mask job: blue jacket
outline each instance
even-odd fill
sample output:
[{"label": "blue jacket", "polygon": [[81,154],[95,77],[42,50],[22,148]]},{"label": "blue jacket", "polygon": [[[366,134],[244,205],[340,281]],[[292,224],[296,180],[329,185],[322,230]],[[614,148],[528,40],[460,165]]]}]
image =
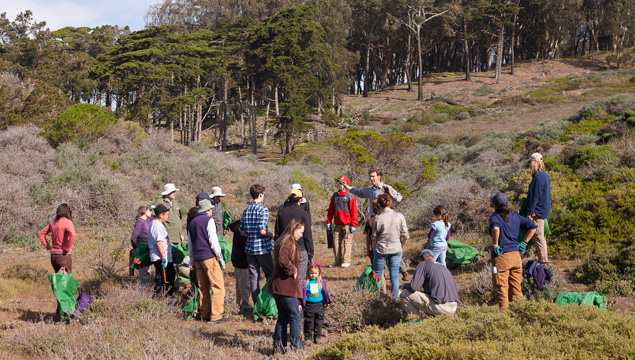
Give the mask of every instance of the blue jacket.
[{"label": "blue jacket", "polygon": [[[492,229],[496,227],[500,229],[498,244],[502,249],[504,253],[515,251],[518,251],[518,234],[520,229],[535,229],[536,225],[526,217],[522,217],[516,213],[510,212],[508,215],[509,222],[505,222],[500,214],[494,214],[490,216],[488,232],[491,236],[492,232]],[[492,257],[494,256],[494,252],[492,249]]]},{"label": "blue jacket", "polygon": [[527,197],[527,214],[530,215],[535,213],[540,219],[548,219],[550,214],[551,203],[550,179],[546,171],[539,171],[532,175],[532,180],[529,186]]}]

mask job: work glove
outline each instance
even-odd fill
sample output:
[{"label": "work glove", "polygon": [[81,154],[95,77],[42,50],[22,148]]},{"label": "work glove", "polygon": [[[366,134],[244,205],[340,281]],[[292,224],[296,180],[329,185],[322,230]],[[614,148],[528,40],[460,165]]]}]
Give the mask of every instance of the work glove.
[{"label": "work glove", "polygon": [[350,232],[351,234],[355,232],[356,231],[356,227],[350,226]]},{"label": "work glove", "polygon": [[168,263],[168,260],[165,256],[163,259],[162,257],[161,267],[165,269],[166,268]]},{"label": "work glove", "polygon": [[501,256],[503,255],[503,251],[501,247],[498,245],[497,244],[494,248],[494,251],[496,255]]},{"label": "work glove", "polygon": [[226,270],[225,261],[221,258],[219,258],[219,263],[223,272]]},{"label": "work glove", "polygon": [[332,223],[331,225],[330,223],[326,225],[327,231],[331,231],[332,227]]},{"label": "work glove", "polygon": [[520,251],[521,255],[525,253],[527,244],[524,242],[522,242],[518,244],[518,250]]}]

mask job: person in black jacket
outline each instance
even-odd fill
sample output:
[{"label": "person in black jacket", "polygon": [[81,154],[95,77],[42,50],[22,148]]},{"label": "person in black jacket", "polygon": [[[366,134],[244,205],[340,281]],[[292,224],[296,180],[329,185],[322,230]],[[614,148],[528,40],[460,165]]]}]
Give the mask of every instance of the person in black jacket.
[{"label": "person in black jacket", "polygon": [[299,274],[299,279],[305,279],[309,262],[312,262],[314,251],[314,247],[311,229],[311,216],[299,206],[299,204],[302,198],[302,193],[300,189],[295,189],[290,192],[288,199],[289,206],[281,209],[278,213],[275,225],[275,238],[276,240],[284,231],[289,223],[294,219],[305,224],[305,230],[303,236],[298,240],[298,244],[300,255]]},{"label": "person in black jacket", "polygon": [[245,254],[245,247],[247,244],[247,238],[240,234],[240,220],[237,220],[229,225],[229,229],[234,233],[234,239],[232,242],[232,263],[234,266],[234,274],[236,278],[236,303],[241,312],[247,311],[251,311],[252,307],[248,300],[251,296],[251,290],[249,286],[249,264],[247,264],[247,254]]}]

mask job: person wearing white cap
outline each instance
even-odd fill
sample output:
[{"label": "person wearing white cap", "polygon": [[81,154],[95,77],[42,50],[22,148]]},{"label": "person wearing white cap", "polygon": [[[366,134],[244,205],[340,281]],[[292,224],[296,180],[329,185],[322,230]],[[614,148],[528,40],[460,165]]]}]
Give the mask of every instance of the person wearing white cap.
[{"label": "person wearing white cap", "polygon": [[223,216],[222,214],[223,210],[222,201],[222,197],[227,196],[221,191],[223,190],[219,187],[216,186],[211,188],[210,197],[213,200],[212,203],[214,206],[212,216],[214,220],[216,227],[216,231],[219,235],[223,233]]},{"label": "person wearing white cap", "polygon": [[[310,218],[311,216],[310,206],[308,200],[303,196],[299,204],[300,208],[306,212],[307,212]],[[302,189],[300,184],[294,183],[296,184],[293,184],[290,190],[291,191],[296,190],[300,190],[304,195],[304,190]],[[283,207],[288,207],[291,203],[290,204],[288,197],[283,204]]]},{"label": "person wearing white cap", "polygon": [[183,240],[182,231],[182,215],[179,203],[175,200],[176,192],[180,190],[172,183],[168,183],[163,186],[161,194],[162,198],[153,205],[165,204],[170,210],[168,219],[163,223],[168,233],[169,241],[173,244],[178,244]]},{"label": "person wearing white cap", "polygon": [[550,179],[545,170],[545,166],[543,160],[543,156],[539,153],[534,153],[527,161],[529,167],[532,173],[532,178],[527,195],[526,205],[527,215],[537,227],[534,236],[532,237],[537,249],[537,260],[542,263],[548,263],[548,254],[545,233],[545,220],[549,218],[551,206],[551,200]]}]

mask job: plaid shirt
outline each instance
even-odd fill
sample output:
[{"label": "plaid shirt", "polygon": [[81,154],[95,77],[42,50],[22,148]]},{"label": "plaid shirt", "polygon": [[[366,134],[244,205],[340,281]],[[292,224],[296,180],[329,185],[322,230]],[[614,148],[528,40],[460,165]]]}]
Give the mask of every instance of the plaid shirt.
[{"label": "plaid shirt", "polygon": [[260,203],[253,201],[244,211],[242,217],[239,232],[247,234],[247,240],[245,249],[245,253],[251,255],[260,255],[270,253],[272,250],[272,243],[271,238],[260,234],[260,229],[268,230],[269,210]]}]

